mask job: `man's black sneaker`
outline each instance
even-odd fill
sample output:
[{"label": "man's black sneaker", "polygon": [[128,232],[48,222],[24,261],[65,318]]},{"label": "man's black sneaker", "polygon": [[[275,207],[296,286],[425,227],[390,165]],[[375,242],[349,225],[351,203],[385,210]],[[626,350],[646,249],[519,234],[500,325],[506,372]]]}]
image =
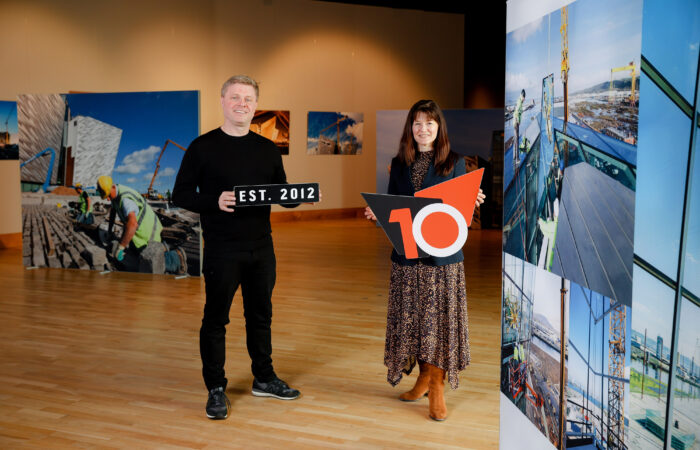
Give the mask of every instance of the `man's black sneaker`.
[{"label": "man's black sneaker", "polygon": [[208,418],[213,419],[226,419],[228,415],[231,406],[223,387],[217,387],[209,391],[209,395],[206,407],[206,413]]},{"label": "man's black sneaker", "polygon": [[278,378],[276,378],[271,381],[264,383],[254,379],[252,389],[252,393],[254,396],[265,397],[272,397],[283,400],[292,400],[298,398],[301,393],[297,390],[289,387],[285,382]]}]

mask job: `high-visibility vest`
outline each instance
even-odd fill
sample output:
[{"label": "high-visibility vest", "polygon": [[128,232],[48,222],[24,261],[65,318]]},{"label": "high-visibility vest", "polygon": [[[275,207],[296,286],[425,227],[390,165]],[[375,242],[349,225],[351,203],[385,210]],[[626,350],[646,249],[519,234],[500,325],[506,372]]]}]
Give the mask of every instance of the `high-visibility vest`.
[{"label": "high-visibility vest", "polygon": [[79,205],[80,212],[84,214],[88,213],[92,213],[93,211],[92,203],[91,202],[89,207],[88,209],[88,204],[87,193],[83,192],[82,192],[79,197],[80,204]]},{"label": "high-visibility vest", "polygon": [[136,215],[138,227],[132,241],[136,248],[140,248],[148,244],[149,241],[161,242],[161,236],[162,226],[155,213],[147,202],[138,192],[133,189],[123,185],[117,185],[117,196],[114,202],[117,206],[117,213],[126,227],[127,219],[123,214],[122,205],[123,200],[127,198],[137,204],[138,208],[138,212]]},{"label": "high-visibility vest", "polygon": [[517,101],[514,113],[515,123],[520,123],[523,110],[523,97],[521,96],[520,95]]}]

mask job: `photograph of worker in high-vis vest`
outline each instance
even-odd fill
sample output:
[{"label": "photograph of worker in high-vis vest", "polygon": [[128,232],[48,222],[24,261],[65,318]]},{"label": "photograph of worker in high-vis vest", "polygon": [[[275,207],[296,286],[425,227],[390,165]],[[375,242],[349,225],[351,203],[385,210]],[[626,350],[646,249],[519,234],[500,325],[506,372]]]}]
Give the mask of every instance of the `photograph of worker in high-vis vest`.
[{"label": "photograph of worker in high-vis vest", "polygon": [[144,92],[18,95],[17,107],[22,148],[19,154],[23,229],[23,264],[31,268],[74,268],[104,272],[117,271],[200,276],[201,231],[198,214],[174,206],[171,198],[176,172],[191,141],[199,135],[199,91],[165,91],[160,92]]},{"label": "photograph of worker in high-vis vest", "polygon": [[[97,181],[97,190],[101,198],[110,200],[108,227],[105,237],[108,242],[108,253],[118,267],[125,270],[160,274],[167,273],[182,275],[187,273],[187,259],[184,250],[179,247],[172,248],[163,242],[161,235],[163,227],[159,218],[143,196],[137,191],[125,185],[114,184],[112,178],[108,176],[100,176]],[[118,216],[121,223],[121,235],[114,233],[115,220]]]}]

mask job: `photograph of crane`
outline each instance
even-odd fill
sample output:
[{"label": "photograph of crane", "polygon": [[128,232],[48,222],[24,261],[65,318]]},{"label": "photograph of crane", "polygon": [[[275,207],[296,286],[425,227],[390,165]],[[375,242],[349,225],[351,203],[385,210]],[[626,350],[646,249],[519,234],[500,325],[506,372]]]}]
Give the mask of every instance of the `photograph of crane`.
[{"label": "photograph of crane", "polygon": [[[99,270],[200,275],[200,232],[198,215],[173,207],[170,197],[176,174],[187,147],[199,134],[199,91],[175,91],[170,92],[102,93],[19,95],[18,107],[21,179],[22,186],[24,265],[36,267],[74,268]],[[125,249],[119,246],[128,217],[125,213],[130,208],[138,215],[133,238]],[[113,185],[120,194],[131,193],[128,202],[122,196],[117,198],[118,209],[107,198]]]},{"label": "photograph of crane", "polygon": [[634,224],[634,193],[636,188],[637,134],[639,91],[638,81],[641,50],[641,0],[623,0],[612,5],[602,0],[577,0],[507,34],[504,182],[504,251],[615,300],[631,304]]},{"label": "photograph of crane", "polygon": [[502,317],[501,382],[501,391],[556,448],[562,448],[563,424],[562,407],[564,400],[561,380],[566,369],[565,363],[567,350],[565,343],[566,323],[564,319],[568,308],[570,283],[566,280],[544,271],[520,259],[504,253]]},{"label": "photograph of crane", "polygon": [[363,113],[339,112],[321,112],[309,111],[307,118],[307,155],[329,155],[333,154],[354,155],[362,153],[363,133]]},{"label": "photograph of crane", "polygon": [[16,102],[12,101],[0,101],[0,160],[15,160],[19,158],[17,125],[17,113]]},{"label": "photograph of crane", "polygon": [[571,282],[569,302],[571,318],[568,330],[566,409],[566,448],[587,446],[600,449],[616,449],[639,448],[629,442],[629,398],[630,382],[629,378],[631,321],[630,307]]},{"label": "photograph of crane", "polygon": [[250,126],[250,130],[273,141],[282,155],[288,155],[290,138],[289,134],[290,126],[290,112],[287,110],[256,110]]}]

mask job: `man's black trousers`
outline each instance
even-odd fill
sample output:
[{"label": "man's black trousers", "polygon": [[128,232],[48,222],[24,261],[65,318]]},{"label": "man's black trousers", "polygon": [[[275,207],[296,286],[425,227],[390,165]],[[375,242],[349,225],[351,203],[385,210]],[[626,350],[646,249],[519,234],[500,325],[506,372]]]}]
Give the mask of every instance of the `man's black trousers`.
[{"label": "man's black trousers", "polygon": [[200,335],[200,352],[202,360],[204,381],[208,390],[221,386],[226,388],[227,382],[224,369],[225,359],[225,342],[226,326],[229,322],[229,312],[235,292],[240,284],[242,292],[246,332],[247,349],[252,362],[252,373],[260,382],[268,382],[275,378],[271,356],[271,324],[272,310],[271,297],[276,278],[276,261],[273,247],[271,242],[266,247],[250,251],[229,252],[223,257],[213,256],[205,251],[203,269],[205,280],[206,300]]}]

